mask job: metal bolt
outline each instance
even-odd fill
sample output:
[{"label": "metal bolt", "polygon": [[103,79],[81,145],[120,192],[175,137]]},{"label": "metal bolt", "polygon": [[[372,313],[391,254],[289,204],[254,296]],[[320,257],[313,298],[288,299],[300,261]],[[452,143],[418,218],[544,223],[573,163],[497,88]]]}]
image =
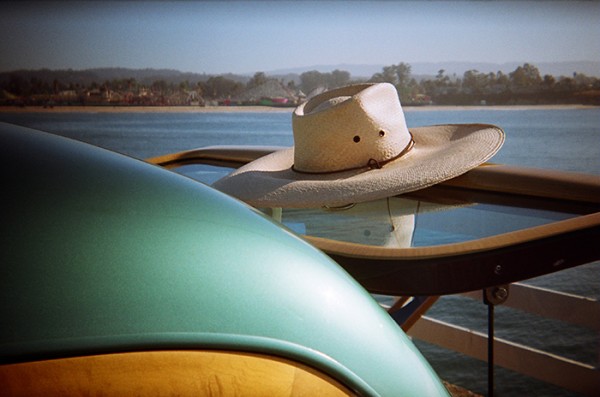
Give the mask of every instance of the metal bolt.
[{"label": "metal bolt", "polygon": [[553,263],[553,267],[558,267],[563,266],[566,262],[566,260],[564,259],[560,259],[558,260]]},{"label": "metal bolt", "polygon": [[504,287],[499,287],[495,289],[493,293],[494,298],[498,300],[499,301],[503,301],[507,299],[508,295],[508,289]]},{"label": "metal bolt", "polygon": [[502,267],[501,265],[497,265],[494,270],[494,272],[496,275],[500,275],[502,271]]},{"label": "metal bolt", "polygon": [[484,294],[483,296],[485,304],[495,306],[493,305],[498,305],[504,303],[508,299],[509,295],[509,284],[505,284],[484,289]]}]

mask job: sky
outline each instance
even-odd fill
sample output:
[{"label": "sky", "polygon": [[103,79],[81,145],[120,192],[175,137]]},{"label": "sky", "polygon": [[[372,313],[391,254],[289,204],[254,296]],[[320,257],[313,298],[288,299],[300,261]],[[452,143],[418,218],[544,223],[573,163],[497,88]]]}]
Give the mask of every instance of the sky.
[{"label": "sky", "polygon": [[464,61],[500,63],[516,62],[600,61],[600,1],[538,1],[532,2],[510,1],[428,1],[422,2],[400,1],[220,1],[128,1],[122,2],[88,1],[0,2],[0,71],[23,69],[84,69],[100,67],[163,68],[199,73],[250,73],[316,65],[361,64],[393,65],[398,63]]}]

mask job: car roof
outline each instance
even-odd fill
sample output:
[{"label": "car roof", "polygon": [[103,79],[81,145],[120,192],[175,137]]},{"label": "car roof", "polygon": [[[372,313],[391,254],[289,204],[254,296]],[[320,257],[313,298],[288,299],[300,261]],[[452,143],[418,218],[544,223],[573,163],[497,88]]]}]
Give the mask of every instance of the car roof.
[{"label": "car roof", "polygon": [[69,139],[16,126],[0,124],[0,171],[6,184],[3,201],[7,216],[2,223],[2,275],[0,283],[0,361],[6,363],[101,353],[161,349],[218,349],[266,353],[296,360],[330,374],[356,390],[376,394],[403,391],[441,390],[437,377],[406,336],[364,290],[334,262],[312,246],[244,204],[195,181],[147,163]]}]

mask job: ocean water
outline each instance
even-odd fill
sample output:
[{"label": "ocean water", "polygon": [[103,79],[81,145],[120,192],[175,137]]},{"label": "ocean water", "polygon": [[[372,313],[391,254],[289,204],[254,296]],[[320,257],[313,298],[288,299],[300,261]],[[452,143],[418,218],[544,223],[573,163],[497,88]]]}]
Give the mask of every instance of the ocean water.
[{"label": "ocean water", "polygon": [[[0,113],[0,121],[31,127],[84,141],[138,158],[145,158],[173,152],[211,145],[268,145],[289,146],[293,144],[290,112],[240,113],[41,113]],[[479,109],[435,110],[407,109],[405,114],[409,127],[451,123],[486,123],[498,125],[506,131],[506,141],[502,149],[491,161],[500,163],[600,175],[600,109],[493,110]],[[596,332],[523,313],[499,305],[496,309],[496,336],[527,345],[597,366],[600,354],[599,337]],[[470,358],[417,341],[417,345],[442,378],[482,394],[486,393],[486,364]],[[569,293],[600,299],[600,261],[527,281],[528,283]],[[427,313],[432,317],[484,332],[487,328],[487,308],[480,302],[460,296],[447,296],[441,298]],[[496,396],[532,395],[539,396],[576,396],[574,393],[498,368],[496,372]]]}]

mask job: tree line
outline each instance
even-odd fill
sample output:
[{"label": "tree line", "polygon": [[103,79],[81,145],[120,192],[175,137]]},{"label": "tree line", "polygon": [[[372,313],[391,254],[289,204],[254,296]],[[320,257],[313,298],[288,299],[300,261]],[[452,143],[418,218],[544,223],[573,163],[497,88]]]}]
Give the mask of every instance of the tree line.
[{"label": "tree line", "polygon": [[[542,76],[538,68],[530,63],[526,63],[507,74],[500,71],[493,73],[482,73],[476,70],[468,70],[460,77],[447,75],[442,68],[434,78],[423,78],[418,80],[412,76],[410,64],[401,63],[383,67],[382,71],[373,75],[367,82],[388,82],[397,87],[402,104],[475,105],[564,104],[574,103],[600,105],[600,79],[576,72],[571,76],[556,77],[549,75]],[[332,87],[344,85],[353,82],[347,72],[337,71],[327,74],[312,71],[300,75],[301,87],[309,91],[323,85]]]},{"label": "tree line", "polygon": [[[461,76],[449,76],[444,69],[439,70],[435,77],[419,78],[412,75],[411,66],[407,63],[386,66],[367,79],[353,79],[348,71],[340,70],[324,73],[315,70],[302,73],[296,79],[278,80],[296,99],[303,98],[321,90],[334,88],[349,84],[367,82],[389,82],[397,88],[402,103],[406,105],[436,104],[441,105],[501,105],[574,103],[600,105],[600,79],[576,72],[569,76],[542,75],[536,66],[526,63],[507,74],[500,71],[493,73],[483,73],[476,70],[468,70]],[[195,97],[215,101],[227,98],[234,98],[245,91],[274,79],[259,71],[245,81],[237,77],[225,75],[211,76],[199,81],[191,82],[187,80],[176,82],[158,79],[150,83],[138,81],[134,78],[116,78],[99,83],[94,81],[88,84],[76,81],[65,82],[57,78],[26,77],[16,72],[0,81],[3,102],[12,100],[34,102],[36,98],[41,100],[64,93],[76,96],[75,102],[92,93],[99,96],[116,93],[128,98],[126,103],[137,104],[151,100],[153,104],[164,104],[167,98],[195,93]]]}]

